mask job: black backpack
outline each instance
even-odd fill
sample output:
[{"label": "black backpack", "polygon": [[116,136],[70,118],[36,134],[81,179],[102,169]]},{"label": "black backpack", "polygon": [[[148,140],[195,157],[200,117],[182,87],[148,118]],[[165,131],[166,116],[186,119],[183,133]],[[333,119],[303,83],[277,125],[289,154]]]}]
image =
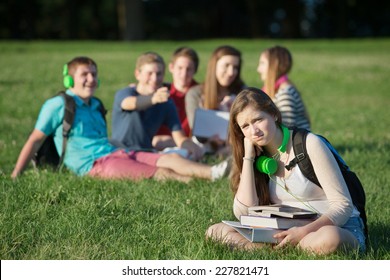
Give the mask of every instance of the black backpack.
[{"label": "black backpack", "polygon": [[[355,205],[359,212],[364,224],[364,231],[366,238],[366,242],[367,244],[368,237],[367,218],[365,209],[366,197],[364,189],[357,175],[352,171],[350,169],[340,155],[325,137],[318,135],[325,143],[331,151],[337,162],[346,183],[354,205]],[[320,187],[321,186],[314,171],[313,167],[306,149],[306,139],[309,132],[305,129],[293,128],[293,148],[296,156],[285,168],[289,170],[297,164],[305,177]]]},{"label": "black backpack", "polygon": [[[54,168],[59,169],[62,165],[64,159],[68,137],[74,120],[76,105],[73,97],[67,94],[63,91],[59,91],[58,95],[63,97],[65,102],[64,112],[63,127],[63,142],[61,155],[59,155],[56,149],[54,142],[53,135],[49,135],[45,140],[39,149],[34,155],[32,159],[33,166],[37,168],[43,166],[50,166]],[[99,101],[99,110],[106,121],[105,116],[107,112],[102,102],[98,98],[94,97],[93,98]]]}]

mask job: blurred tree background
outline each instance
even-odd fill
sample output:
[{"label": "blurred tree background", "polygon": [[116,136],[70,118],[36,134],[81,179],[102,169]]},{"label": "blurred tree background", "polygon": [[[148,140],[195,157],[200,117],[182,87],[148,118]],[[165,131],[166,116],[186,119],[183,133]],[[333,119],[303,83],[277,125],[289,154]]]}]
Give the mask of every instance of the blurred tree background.
[{"label": "blurred tree background", "polygon": [[386,37],[390,35],[390,2],[378,0],[216,0],[52,0],[3,0],[0,4],[0,39],[18,39],[22,40],[45,39],[57,39],[76,40],[80,39],[103,40],[180,40],[218,38],[339,38],[362,37]]}]

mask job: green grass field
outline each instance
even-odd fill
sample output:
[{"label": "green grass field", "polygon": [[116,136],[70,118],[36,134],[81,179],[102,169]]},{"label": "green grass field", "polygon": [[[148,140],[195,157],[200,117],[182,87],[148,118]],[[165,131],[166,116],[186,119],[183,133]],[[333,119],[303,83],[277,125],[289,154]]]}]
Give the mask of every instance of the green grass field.
[{"label": "green grass field", "polygon": [[[390,158],[389,154],[390,132],[387,131],[390,117],[390,51],[390,39],[366,40],[277,41],[265,40],[217,40],[178,42],[33,42],[14,42],[0,41],[0,179],[0,203],[0,259],[7,259],[177,259],[188,260],[199,259],[273,259],[356,259],[379,260],[390,259],[390,187]],[[143,52],[151,50],[159,53],[168,61],[173,50],[182,45],[191,46],[199,52],[201,63],[196,79],[203,82],[207,61],[212,51],[221,44],[231,44],[243,52],[242,77],[248,86],[261,86],[256,69],[260,51],[275,44],[284,45],[292,51],[294,62],[291,78],[301,91],[311,116],[314,132],[324,135],[330,140],[361,179],[366,191],[371,245],[365,255],[339,253],[325,257],[315,257],[291,248],[279,252],[268,248],[250,253],[237,251],[205,240],[204,233],[208,226],[224,219],[234,219],[232,211],[232,196],[227,179],[211,183],[203,180],[194,180],[187,185],[172,181],[161,183],[146,181],[135,183],[128,181],[101,181],[88,178],[79,178],[67,172],[59,173],[45,170],[37,172],[30,167],[19,180],[11,181],[10,175],[20,150],[33,127],[42,103],[62,88],[62,65],[75,56],[88,55],[98,62],[101,85],[96,95],[111,109],[115,91],[134,81],[133,71],[136,57]],[[111,117],[109,113],[107,121],[111,130]],[[171,81],[170,75],[166,72],[166,80]]]}]

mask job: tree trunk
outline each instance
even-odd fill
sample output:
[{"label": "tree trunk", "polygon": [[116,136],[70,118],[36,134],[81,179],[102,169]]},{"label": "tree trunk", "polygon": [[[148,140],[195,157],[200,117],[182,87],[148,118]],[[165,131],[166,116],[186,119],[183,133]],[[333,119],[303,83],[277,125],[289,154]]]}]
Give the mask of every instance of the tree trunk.
[{"label": "tree trunk", "polygon": [[120,36],[121,36],[123,40],[131,41],[144,39],[144,21],[143,0],[118,0],[118,23],[120,32]]}]

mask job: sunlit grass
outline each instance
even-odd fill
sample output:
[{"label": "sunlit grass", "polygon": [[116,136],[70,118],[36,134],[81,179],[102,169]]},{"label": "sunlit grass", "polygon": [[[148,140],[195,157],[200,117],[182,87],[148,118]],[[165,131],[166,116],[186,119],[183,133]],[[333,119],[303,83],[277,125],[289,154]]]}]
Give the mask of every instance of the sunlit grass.
[{"label": "sunlit grass", "polygon": [[[388,171],[390,164],[389,147],[390,135],[388,131],[390,98],[388,77],[390,56],[390,40],[300,41],[239,40],[210,40],[187,42],[139,42],[135,43],[103,42],[0,42],[0,60],[3,66],[0,74],[0,199],[2,206],[0,213],[0,259],[390,259],[389,231],[390,175]],[[196,77],[199,82],[203,80],[208,59],[213,49],[222,44],[230,44],[242,50],[244,62],[242,72],[243,79],[249,86],[261,86],[256,68],[260,51],[277,43],[289,47],[294,56],[294,66],[290,76],[301,91],[312,119],[314,132],[326,135],[360,177],[366,189],[371,245],[365,255],[339,253],[326,257],[315,257],[293,249],[275,251],[269,248],[250,253],[238,251],[203,239],[207,227],[224,219],[234,219],[232,212],[232,197],[227,179],[212,183],[196,179],[187,185],[172,181],[161,183],[150,181],[133,182],[127,181],[103,181],[77,177],[67,172],[58,174],[51,171],[29,169],[21,178],[14,182],[9,177],[21,148],[33,127],[42,102],[62,89],[62,65],[76,55],[89,55],[97,61],[102,84],[97,94],[111,111],[115,91],[134,81],[133,70],[136,57],[144,51],[157,51],[169,62],[171,51],[182,45],[193,46],[199,53],[201,64]],[[108,125],[111,130],[111,115],[109,111]],[[167,82],[171,79],[167,71]]]}]

